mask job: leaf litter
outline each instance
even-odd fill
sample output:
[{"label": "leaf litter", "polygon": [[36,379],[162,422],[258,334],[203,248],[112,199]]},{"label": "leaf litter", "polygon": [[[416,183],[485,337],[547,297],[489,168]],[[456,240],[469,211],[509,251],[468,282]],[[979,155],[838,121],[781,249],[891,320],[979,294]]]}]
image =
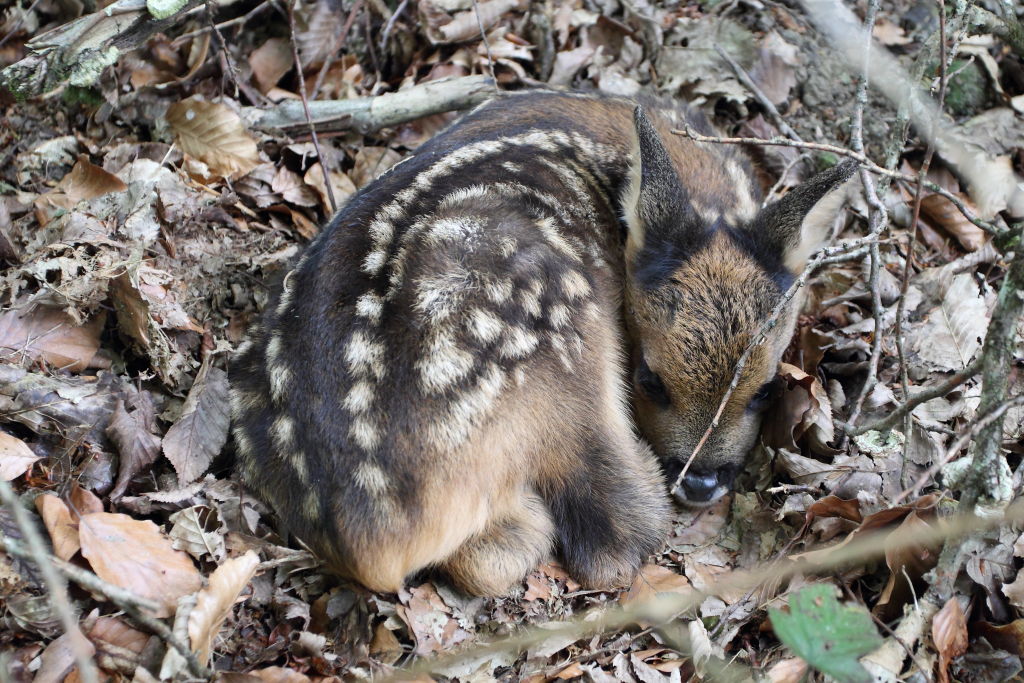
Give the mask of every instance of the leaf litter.
[{"label": "leaf litter", "polygon": [[[874,336],[884,335],[880,383],[866,401],[862,424],[887,416],[903,395],[892,340],[913,187],[892,194],[892,238],[882,244],[883,329],[875,329],[864,263],[842,262],[815,273],[801,323],[779,375],[780,387],[740,491],[704,511],[678,510],[671,537],[630,586],[614,592],[584,591],[555,561],[542,564],[508,597],[485,600],[460,595],[434,574],[414,578],[399,595],[374,595],[322,573],[261,503],[239,489],[232,475],[224,360],[268,299],[269,286],[331,213],[328,183],[339,205],[453,119],[449,113],[364,135],[351,130],[324,131],[319,139],[324,165],[306,131],[261,133],[249,128],[242,109],[299,97],[287,22],[260,22],[278,10],[260,5],[214,42],[202,22],[191,19],[112,66],[82,102],[2,104],[5,127],[17,131],[0,170],[0,421],[0,474],[30,500],[55,554],[160,605],[158,613],[197,654],[223,674],[277,682],[385,676],[413,661],[604,610],[707,590],[701,602],[667,625],[652,623],[581,639],[554,634],[524,654],[486,655],[444,670],[459,680],[708,680],[749,666],[772,681],[801,681],[811,667],[848,681],[863,675],[856,657],[894,639],[867,615],[896,626],[928,585],[938,547],[887,544],[881,561],[843,567],[832,575],[769,582],[754,592],[716,589],[722,577],[832,552],[866,534],[932,529],[953,507],[947,481],[931,481],[920,497],[900,498],[978,414],[977,380],[914,409],[910,428],[841,439]],[[369,96],[448,76],[493,72],[503,87],[532,81],[630,96],[643,90],[694,101],[729,132],[771,138],[779,130],[716,49],[728,52],[803,138],[846,145],[855,85],[800,10],[729,3],[618,3],[423,0],[387,21],[372,2],[360,7],[334,0],[309,0],[295,4],[296,39],[307,91],[322,99]],[[925,193],[903,323],[911,394],[932,388],[977,357],[1005,265],[985,234],[939,194]],[[1019,671],[1024,642],[1024,543],[1012,531],[975,540],[956,595],[898,651],[896,668],[911,680],[947,680],[971,672],[975,680],[1001,680]],[[0,561],[0,592],[9,613],[0,643],[23,680],[74,680],[74,659],[30,564]],[[938,160],[928,178],[986,215],[1009,202],[1003,180],[1021,160],[1021,112],[1007,106],[978,105],[955,120],[977,163],[998,175],[991,188],[966,187]],[[167,659],[167,644],[107,602],[75,593],[80,623],[105,674],[149,680]],[[997,41],[964,46],[964,54],[983,62],[992,87],[1011,104],[1022,97],[1021,60]],[[873,35],[893,51],[915,55],[935,20],[884,6]],[[783,191],[808,175],[816,158],[784,147],[752,150]],[[48,3],[34,3],[21,16],[0,59],[6,65],[19,57],[31,35],[64,20]],[[877,158],[892,112],[873,100],[865,120],[868,150]],[[840,239],[864,234],[863,204],[856,201],[837,228]],[[903,172],[916,174],[925,146],[913,137],[903,157]],[[1005,447],[1019,462],[1022,411],[1008,424]],[[820,623],[840,627],[836,642],[821,638]],[[16,528],[0,515],[4,536],[19,538]],[[227,7],[216,10],[219,21],[239,16]],[[1024,358],[1024,336],[1018,335],[1017,364]],[[165,670],[186,677],[180,660]]]}]

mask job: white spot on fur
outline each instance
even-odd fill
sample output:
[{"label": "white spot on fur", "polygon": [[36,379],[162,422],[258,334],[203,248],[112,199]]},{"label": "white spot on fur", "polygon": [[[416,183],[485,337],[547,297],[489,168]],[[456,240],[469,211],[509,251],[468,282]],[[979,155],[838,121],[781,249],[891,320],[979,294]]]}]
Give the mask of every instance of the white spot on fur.
[{"label": "white spot on fur", "polygon": [[237,346],[234,352],[235,358],[240,358],[250,352],[254,345],[250,339],[246,339]]},{"label": "white spot on fur", "polygon": [[558,251],[576,261],[580,261],[581,257],[577,250],[564,238],[558,229],[552,217],[544,217],[537,221],[537,225],[538,229],[551,246]]},{"label": "white spot on fur", "polygon": [[437,324],[451,317],[460,309],[467,294],[470,290],[471,278],[469,271],[455,270],[428,277],[421,278],[418,282],[415,308],[424,314],[432,324]]},{"label": "white spot on fur", "polygon": [[574,270],[570,270],[562,275],[561,282],[562,291],[571,300],[579,299],[588,296],[591,292],[591,288],[587,280],[579,271]]},{"label": "white spot on fur", "polygon": [[387,252],[383,249],[376,249],[368,253],[364,260],[362,267],[363,272],[372,276],[376,276],[383,268],[387,260]]},{"label": "white spot on fur", "polygon": [[502,168],[507,171],[511,173],[516,174],[520,172],[522,168],[521,165],[510,161],[506,161],[501,164]]},{"label": "white spot on fur", "polygon": [[353,384],[342,404],[352,414],[367,413],[372,407],[374,396],[374,387],[370,382],[363,380],[359,380]]},{"label": "white spot on fur", "polygon": [[527,287],[520,291],[520,302],[525,313],[534,318],[539,318],[541,315],[541,309],[540,298],[543,288],[543,286],[539,280],[534,279],[530,281]]},{"label": "white spot on fur", "polygon": [[301,509],[304,517],[309,522],[321,522],[320,510],[321,502],[321,492],[317,489],[311,489],[306,495]]},{"label": "white spot on fur", "polygon": [[500,352],[503,357],[510,358],[522,358],[530,354],[537,347],[539,340],[535,333],[518,326],[509,327],[505,340],[501,347]]},{"label": "white spot on fur", "polygon": [[504,327],[502,320],[492,313],[484,309],[474,308],[469,313],[467,324],[470,332],[475,338],[484,343],[489,343],[495,340],[501,333]]},{"label": "white spot on fur", "polygon": [[454,383],[468,375],[473,366],[474,358],[472,354],[459,346],[447,331],[438,331],[432,337],[415,365],[420,374],[420,385],[426,393],[439,393],[447,389]]},{"label": "white spot on fur", "polygon": [[379,444],[381,440],[381,435],[377,426],[369,417],[363,416],[357,416],[353,420],[350,426],[349,435],[355,444],[367,452],[372,452]]},{"label": "white spot on fur", "polygon": [[383,377],[386,369],[383,361],[384,355],[384,345],[374,340],[364,330],[356,330],[352,335],[347,345],[345,353],[346,362],[351,372],[358,376],[365,376],[371,374],[379,379]]},{"label": "white spot on fur", "polygon": [[233,387],[229,391],[231,416],[233,420],[238,420],[249,412],[259,410],[265,407],[265,402],[262,394],[254,392],[249,392]]},{"label": "white spot on fur", "polygon": [[295,422],[288,414],[281,414],[273,421],[270,431],[272,439],[276,448],[283,453],[280,454],[286,457],[295,449]]},{"label": "white spot on fur", "polygon": [[378,324],[381,318],[383,307],[383,301],[381,297],[373,292],[369,292],[360,296],[356,302],[356,314],[369,320],[374,324]]},{"label": "white spot on fur", "polygon": [[439,445],[448,449],[456,448],[466,440],[474,426],[489,413],[504,384],[505,374],[497,364],[489,363],[473,388],[460,395],[448,408],[447,415],[430,430],[434,442]]},{"label": "white spot on fur", "polygon": [[503,237],[499,243],[499,252],[503,257],[508,258],[515,254],[518,249],[518,241],[511,237]]},{"label": "white spot on fur", "polygon": [[437,219],[431,222],[431,226],[426,236],[426,241],[430,244],[436,246],[446,242],[457,242],[464,243],[470,241],[478,235],[483,227],[478,219],[466,216]]},{"label": "white spot on fur", "polygon": [[378,465],[368,460],[364,460],[356,466],[353,472],[353,478],[355,482],[372,496],[379,497],[386,495],[388,491],[389,483],[389,479],[387,473]]},{"label": "white spot on fur", "polygon": [[514,288],[512,280],[507,278],[496,278],[488,281],[485,285],[485,292],[489,300],[497,305],[505,302],[512,296]]},{"label": "white spot on fur", "polygon": [[551,325],[557,329],[563,328],[569,324],[571,313],[568,307],[560,303],[556,303],[551,306],[549,310],[549,318]]},{"label": "white spot on fur", "polygon": [[746,221],[752,220],[756,215],[758,208],[753,198],[753,191],[752,178],[743,168],[738,159],[729,159],[726,163],[726,168],[733,185],[736,189],[737,203],[735,210],[741,220]]},{"label": "white spot on fur", "polygon": [[253,443],[245,429],[240,426],[236,426],[233,431],[237,452],[243,456],[243,461],[248,464],[252,462],[251,457],[254,453]]},{"label": "white spot on fur", "polygon": [[310,486],[311,480],[307,461],[302,452],[294,451],[289,462],[290,462],[295,472],[297,477],[302,484],[306,486]]},{"label": "white spot on fur", "polygon": [[292,374],[290,369],[282,365],[269,367],[268,371],[271,397],[275,403],[281,404],[285,399],[292,380]]}]

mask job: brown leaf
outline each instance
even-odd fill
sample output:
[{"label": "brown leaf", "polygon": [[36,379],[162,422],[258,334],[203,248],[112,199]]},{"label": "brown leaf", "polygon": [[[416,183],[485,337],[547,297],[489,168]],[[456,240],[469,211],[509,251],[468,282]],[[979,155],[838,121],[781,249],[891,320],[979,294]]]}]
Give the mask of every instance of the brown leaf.
[{"label": "brown leaf", "polygon": [[1024,610],[1024,571],[1019,571],[1014,581],[1010,583],[1003,584],[1001,588],[1002,593],[1006,596],[1014,607]]},{"label": "brown leaf", "polygon": [[392,631],[386,627],[383,621],[374,629],[374,635],[370,643],[369,648],[370,654],[379,661],[384,664],[389,666],[394,664],[401,656],[403,651],[400,643]]},{"label": "brown leaf", "polygon": [[197,594],[197,602],[189,616],[188,632],[192,650],[204,665],[208,663],[212,652],[214,639],[239,595],[253,576],[259,563],[259,558],[255,552],[250,551],[242,556],[230,559],[221,564],[210,576],[208,585]]},{"label": "brown leaf", "polygon": [[803,681],[808,669],[808,665],[804,660],[795,657],[781,660],[775,664],[768,670],[767,675],[768,680],[772,683],[799,683]]},{"label": "brown leaf", "polygon": [[11,481],[27,472],[36,461],[40,459],[22,440],[0,430],[0,478],[4,481]]},{"label": "brown leaf", "polygon": [[185,100],[173,104],[167,109],[166,118],[173,131],[183,152],[205,163],[212,172],[227,178],[238,177],[253,169],[260,161],[256,143],[249,135],[239,115],[223,104],[204,101],[196,95]]},{"label": "brown leaf", "polygon": [[[921,199],[921,213],[933,226],[942,230],[955,238],[965,250],[972,252],[977,250],[984,245],[986,236],[983,230],[969,221],[951,201],[939,194],[929,194]],[[966,196],[960,193],[955,194],[970,208],[976,210]]]},{"label": "brown leaf", "polygon": [[932,639],[935,647],[939,654],[939,679],[941,683],[949,683],[948,668],[951,661],[966,652],[968,641],[968,636],[965,617],[957,597],[952,597],[940,611],[935,614],[932,623]]},{"label": "brown leaf", "polygon": [[860,501],[856,499],[843,499],[833,495],[829,495],[813,503],[807,510],[807,522],[813,521],[814,517],[838,517],[859,523],[863,520],[860,510]]},{"label": "brown leaf", "polygon": [[25,355],[33,359],[41,359],[54,366],[76,372],[81,372],[90,367],[109,367],[109,362],[96,357],[105,320],[105,312],[100,312],[83,325],[75,325],[71,317],[62,310],[48,307],[37,307],[29,312],[9,310],[0,314],[0,357],[7,356],[12,352]]},{"label": "brown leaf", "polygon": [[535,570],[528,574],[526,578],[527,589],[523,597],[525,601],[540,600],[549,600],[552,596],[551,585],[546,577],[540,572]]},{"label": "brown leaf", "polygon": [[57,496],[53,494],[47,493],[36,497],[35,503],[53,543],[54,553],[58,558],[66,561],[71,559],[80,549],[79,534],[78,526],[67,505]]},{"label": "brown leaf", "polygon": [[448,650],[471,638],[471,634],[463,629],[452,615],[451,609],[443,600],[432,585],[428,582],[410,589],[407,601],[403,600],[404,604],[396,605],[396,611],[406,623],[416,642],[416,655],[424,655]]},{"label": "brown leaf", "polygon": [[277,170],[270,186],[274,192],[280,194],[285,201],[302,207],[315,207],[318,203],[318,199],[313,188],[306,184],[301,176],[283,165]]},{"label": "brown leaf", "polygon": [[941,544],[932,543],[928,545],[916,542],[915,538],[928,537],[932,529],[931,525],[927,522],[914,509],[905,517],[898,528],[898,542],[893,542],[893,537],[886,538],[885,547],[886,561],[890,575],[873,610],[884,622],[902,613],[903,605],[913,599],[914,586],[908,584],[908,580],[917,581],[936,564]]},{"label": "brown leaf", "polygon": [[971,637],[981,636],[985,638],[994,646],[1020,656],[1024,653],[1024,619],[1018,619],[1008,624],[1002,625],[994,625],[984,621],[973,623],[971,627]]},{"label": "brown leaf", "polygon": [[[322,165],[318,162],[310,166],[305,173],[303,179],[305,183],[316,191],[320,199],[321,206],[326,214],[331,214],[334,210],[331,206],[323,171]],[[346,174],[339,171],[329,171],[331,186],[338,209],[345,205],[349,197],[357,191],[356,186]]]},{"label": "brown leaf", "polygon": [[170,539],[152,522],[135,520],[125,514],[107,513],[93,513],[81,516],[79,527],[82,554],[100,578],[161,604],[157,616],[166,617],[174,612],[178,598],[196,591],[203,585],[201,576],[186,553],[173,549]]},{"label": "brown leaf", "polygon": [[160,454],[161,438],[152,432],[155,427],[155,411],[148,393],[140,390],[130,398],[135,406],[131,412],[126,409],[124,400],[119,399],[106,433],[116,447],[120,456],[118,476],[115,487],[110,494],[111,499],[116,500],[123,495],[129,483],[134,476],[157,460]]},{"label": "brown leaf", "polygon": [[815,452],[821,454],[830,454],[835,452],[827,445],[834,437],[834,427],[830,400],[825,389],[817,378],[790,364],[780,363],[778,374],[786,383],[787,388],[775,407],[782,422],[781,428],[791,435],[791,443],[786,443],[780,440],[771,445],[796,450],[794,445],[807,435],[808,443]]},{"label": "brown leaf", "polygon": [[660,593],[670,593],[685,594],[692,591],[692,586],[686,577],[660,565],[650,564],[643,566],[634,582],[620,601],[623,606],[652,599]]},{"label": "brown leaf", "polygon": [[80,486],[77,482],[73,482],[70,491],[70,507],[79,516],[85,514],[104,511],[103,503],[94,493]]},{"label": "brown leaf", "polygon": [[294,60],[290,44],[287,40],[280,38],[270,38],[250,54],[248,61],[260,91],[266,95],[294,65]]},{"label": "brown leaf", "polygon": [[381,175],[401,159],[401,155],[390,149],[385,147],[363,146],[356,154],[354,167],[349,174],[350,178],[356,187],[362,187]]},{"label": "brown leaf", "polygon": [[[72,643],[75,638],[82,638],[81,632],[77,630],[72,633],[65,633],[50,643],[43,652],[40,658],[41,662],[32,683],[60,683],[70,678],[69,675],[75,667],[75,657]],[[95,650],[91,643],[83,639],[82,645],[90,656],[94,654]]]},{"label": "brown leaf", "polygon": [[35,202],[41,223],[45,224],[53,215],[56,209],[72,210],[80,201],[93,199],[112,192],[122,192],[127,190],[127,185],[115,175],[91,163],[86,155],[79,155],[76,163],[70,172],[63,177],[53,191],[42,195]]},{"label": "brown leaf", "polygon": [[97,646],[101,652],[105,650],[105,646],[112,646],[138,654],[142,652],[150,638],[148,634],[128,626],[121,618],[101,616],[97,618],[87,635]]},{"label": "brown leaf", "polygon": [[211,461],[220,451],[227,439],[229,422],[227,375],[224,371],[206,364],[200,371],[185,401],[182,414],[178,421],[168,429],[163,441],[163,451],[174,467],[181,485],[191,483],[205,472]]},{"label": "brown leaf", "polygon": [[297,671],[284,667],[278,667],[274,666],[252,671],[247,675],[255,677],[264,683],[309,683],[311,679],[307,676]]}]

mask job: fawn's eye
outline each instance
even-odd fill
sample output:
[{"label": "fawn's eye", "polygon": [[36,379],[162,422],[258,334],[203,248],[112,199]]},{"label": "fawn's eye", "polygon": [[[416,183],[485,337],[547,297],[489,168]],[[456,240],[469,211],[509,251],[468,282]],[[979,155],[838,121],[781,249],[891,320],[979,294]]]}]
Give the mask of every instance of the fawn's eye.
[{"label": "fawn's eye", "polygon": [[668,392],[661,379],[657,374],[650,369],[645,359],[641,359],[640,363],[636,371],[636,383],[647,397],[653,402],[661,406],[668,406],[671,402]]},{"label": "fawn's eye", "polygon": [[748,403],[747,410],[751,412],[759,413],[765,411],[776,394],[776,391],[779,387],[779,382],[777,378],[764,383],[757,391]]}]

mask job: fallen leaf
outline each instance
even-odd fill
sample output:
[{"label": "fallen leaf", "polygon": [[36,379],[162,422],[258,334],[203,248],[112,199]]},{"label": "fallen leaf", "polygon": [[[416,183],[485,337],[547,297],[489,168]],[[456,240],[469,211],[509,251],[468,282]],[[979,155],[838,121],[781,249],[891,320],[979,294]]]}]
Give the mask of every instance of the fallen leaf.
[{"label": "fallen leaf", "polygon": [[399,641],[392,631],[386,627],[385,623],[381,622],[374,630],[374,635],[369,646],[369,652],[376,659],[382,663],[389,666],[394,664],[403,654],[403,650]]},{"label": "fallen leaf", "polygon": [[73,482],[71,488],[69,497],[71,509],[79,516],[90,513],[104,511],[103,503],[95,494],[79,485],[78,482]]},{"label": "fallen leaf", "polygon": [[161,440],[153,431],[156,427],[155,411],[148,393],[144,391],[140,391],[130,398],[134,405],[130,413],[126,408],[124,400],[119,399],[106,432],[116,447],[120,456],[118,476],[115,487],[110,493],[111,500],[117,500],[122,496],[133,477],[154,462],[159,457]]},{"label": "fallen leaf", "polygon": [[201,369],[185,401],[182,414],[178,421],[168,429],[163,440],[163,451],[174,467],[181,486],[192,482],[204,473],[212,460],[220,451],[227,439],[229,423],[228,381],[225,371],[206,364]]},{"label": "fallen leaf", "polygon": [[981,346],[988,323],[987,307],[971,274],[964,273],[953,277],[939,305],[929,311],[925,323],[915,327],[912,335],[914,348],[923,359],[943,370],[958,371],[967,366]]},{"label": "fallen leaf", "polygon": [[248,60],[255,79],[260,91],[264,94],[268,93],[293,66],[294,62],[292,50],[288,40],[280,38],[270,38],[259,47],[252,51]]},{"label": "fallen leaf", "polygon": [[647,601],[662,593],[669,593],[684,594],[692,592],[693,588],[689,580],[684,576],[666,567],[653,564],[649,564],[642,567],[634,582],[620,601],[622,605]]},{"label": "fallen leaf", "polygon": [[202,578],[188,555],[173,548],[170,540],[153,522],[135,520],[127,515],[115,513],[93,513],[81,516],[79,530],[82,554],[100,578],[161,604],[156,616],[167,617],[175,611],[178,598],[196,591],[202,586]]},{"label": "fallen leaf", "polygon": [[[74,633],[65,633],[48,644],[40,657],[40,664],[32,683],[61,683],[67,679],[75,667],[75,657],[72,642],[73,638],[82,638],[82,633],[76,629]],[[95,655],[95,647],[87,640],[83,638],[82,644],[89,656]]]},{"label": "fallen leaf", "polygon": [[[986,240],[986,234],[981,228],[970,222],[956,206],[944,196],[937,194],[930,194],[921,199],[921,213],[934,227],[939,228],[956,238],[962,247],[969,252],[975,251],[982,247]],[[957,196],[967,204],[969,208],[974,208],[967,197],[957,192]]]},{"label": "fallen leaf", "polygon": [[0,430],[0,478],[4,481],[11,481],[26,473],[36,461],[40,459],[22,440]]},{"label": "fallen leaf", "polygon": [[432,585],[428,582],[410,589],[407,598],[403,600],[403,604],[395,606],[398,614],[406,623],[415,640],[416,646],[415,651],[418,656],[449,650],[460,643],[470,639],[472,635],[460,626],[457,620],[453,618],[450,607],[445,603]]},{"label": "fallen leaf", "polygon": [[204,665],[209,663],[213,647],[213,641],[239,595],[253,576],[259,563],[259,557],[255,552],[250,551],[241,556],[230,559],[221,564],[210,576],[208,585],[197,594],[197,602],[190,614],[188,624],[188,632],[192,650]]},{"label": "fallen leaf", "polygon": [[1019,609],[1024,610],[1024,570],[1018,572],[1014,582],[1003,584],[1001,588],[1002,593],[1007,597],[1012,605]]},{"label": "fallen leaf", "polygon": [[104,649],[104,643],[136,653],[141,653],[150,639],[150,635],[129,626],[119,618],[102,616],[97,618],[93,626],[87,634],[89,638],[95,642],[103,641],[98,644],[100,651]]},{"label": "fallen leaf", "polygon": [[35,505],[41,516],[52,541],[55,555],[59,558],[66,561],[71,559],[80,549],[79,534],[78,526],[68,507],[57,495],[46,493],[35,498]]},{"label": "fallen leaf", "polygon": [[216,516],[211,509],[205,506],[198,505],[180,510],[169,517],[169,521],[173,524],[169,534],[176,549],[184,550],[197,559],[211,558],[218,562],[222,560],[226,552],[224,534],[219,528],[209,532],[206,527],[206,521]]},{"label": "fallen leaf", "polygon": [[797,444],[806,436],[809,445],[814,452],[827,456],[836,452],[827,445],[834,437],[834,428],[831,404],[825,389],[817,378],[790,364],[781,363],[777,374],[786,384],[781,397],[772,404],[772,417],[767,420],[764,432],[765,443],[770,446],[798,452]]},{"label": "fallen leaf", "polygon": [[271,184],[271,189],[276,193],[280,194],[284,201],[303,207],[315,207],[318,203],[318,198],[313,188],[306,184],[302,176],[282,165],[276,172]]},{"label": "fallen leaf", "polygon": [[402,159],[401,155],[386,147],[363,146],[356,153],[354,166],[348,175],[356,187],[362,187],[378,177]]},{"label": "fallen leaf", "polygon": [[273,666],[248,672],[248,675],[256,678],[264,683],[310,683],[311,679],[307,676],[290,668]]},{"label": "fallen leaf", "polygon": [[538,571],[532,571],[526,578],[527,589],[523,597],[525,601],[542,600],[547,600],[552,597],[551,586],[547,578]]},{"label": "fallen leaf", "polygon": [[1017,619],[1010,623],[1003,625],[994,625],[984,621],[972,623],[969,634],[973,637],[984,637],[994,646],[1018,656],[1024,655],[1024,619]]},{"label": "fallen leaf", "polygon": [[808,666],[806,662],[799,658],[794,657],[781,660],[775,664],[768,670],[767,675],[768,680],[772,683],[800,683],[805,680],[805,676],[808,670]]},{"label": "fallen leaf", "polygon": [[238,114],[224,104],[209,102],[195,96],[169,106],[166,115],[167,122],[175,133],[179,144],[184,153],[205,163],[213,173],[230,179],[243,175],[254,168],[260,161],[256,143],[250,136]]},{"label": "fallen leaf", "polygon": [[37,307],[29,312],[9,310],[0,314],[0,357],[21,353],[32,359],[41,359],[54,366],[76,372],[81,372],[90,367],[109,367],[109,362],[96,357],[106,316],[102,311],[83,325],[76,325],[70,316],[62,310],[48,307]]},{"label": "fallen leaf", "polygon": [[968,639],[966,620],[957,597],[952,597],[940,611],[932,619],[932,639],[939,655],[939,682],[944,683],[949,683],[948,667],[951,661],[966,652]]},{"label": "fallen leaf", "polygon": [[[304,182],[315,190],[319,196],[321,205],[325,213],[329,215],[335,212],[331,205],[323,172],[323,167],[318,161],[308,168],[303,177]],[[347,174],[339,171],[329,171],[331,187],[338,210],[342,208],[357,190],[355,185]]]},{"label": "fallen leaf", "polygon": [[56,209],[71,210],[80,202],[102,196],[109,193],[126,191],[129,187],[117,176],[91,163],[86,155],[79,155],[74,167],[59,182],[53,191],[40,195],[36,200],[37,217],[44,226],[54,214]]}]

